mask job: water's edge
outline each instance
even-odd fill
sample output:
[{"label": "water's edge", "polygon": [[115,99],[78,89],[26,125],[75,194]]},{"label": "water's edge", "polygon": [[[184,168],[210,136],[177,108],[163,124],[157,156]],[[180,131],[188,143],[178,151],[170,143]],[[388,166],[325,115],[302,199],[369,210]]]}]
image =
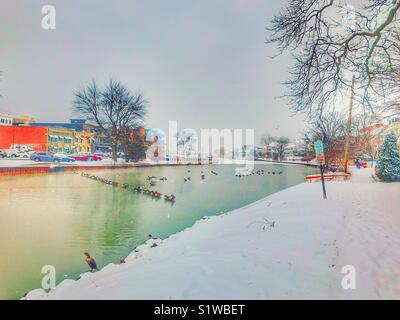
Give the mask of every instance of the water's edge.
[{"label": "water's edge", "polygon": [[[277,192],[272,193],[258,200],[246,205],[229,211],[225,213],[217,214],[210,216],[204,216],[198,220],[194,222],[192,226],[185,228],[170,235],[164,239],[158,239],[161,241],[157,244],[159,246],[165,243],[174,237],[180,234],[192,231],[193,229],[199,222],[204,221],[204,223],[211,223],[213,219],[222,217],[233,214],[246,209],[249,209],[266,200],[271,196],[275,196],[292,188],[298,187],[302,185],[306,185],[308,182],[300,182],[302,183],[295,184],[289,187],[283,189]],[[90,274],[90,271],[88,271],[79,275],[78,279],[66,279],[60,282],[53,290],[55,290],[65,281],[79,281],[81,277]],[[138,248],[146,244],[145,242],[135,247],[125,258],[126,258],[135,253]],[[26,300],[26,297],[33,291],[39,290],[42,288],[36,288],[38,289],[33,289],[24,294],[20,300]],[[109,263],[104,266],[96,273],[101,272],[106,268],[118,264],[113,263]],[[300,164],[292,164],[295,165],[302,165]]]}]

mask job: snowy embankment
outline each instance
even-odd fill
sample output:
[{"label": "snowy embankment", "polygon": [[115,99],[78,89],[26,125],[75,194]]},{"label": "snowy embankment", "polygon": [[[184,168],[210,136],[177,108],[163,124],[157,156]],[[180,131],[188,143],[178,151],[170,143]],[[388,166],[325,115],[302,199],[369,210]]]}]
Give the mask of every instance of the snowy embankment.
[{"label": "snowy embankment", "polygon": [[[386,184],[372,182],[369,169],[356,172],[351,182],[327,183],[328,200],[322,200],[320,183],[302,184],[270,196],[256,203],[224,215],[201,220],[193,227],[159,242],[159,246],[151,248],[151,243],[140,247],[126,259],[126,263],[119,265],[109,265],[97,273],[85,273],[79,281],[65,280],[54,290],[47,294],[42,290],[34,290],[27,295],[27,299],[239,299],[318,298],[322,299],[371,298],[400,298],[400,184]],[[356,290],[342,290],[342,266],[353,265],[356,269]]]}]

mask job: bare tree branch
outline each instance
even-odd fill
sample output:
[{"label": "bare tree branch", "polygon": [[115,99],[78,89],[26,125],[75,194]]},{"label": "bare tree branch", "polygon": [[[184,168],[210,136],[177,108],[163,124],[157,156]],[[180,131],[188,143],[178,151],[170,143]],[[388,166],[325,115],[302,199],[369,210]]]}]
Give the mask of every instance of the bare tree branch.
[{"label": "bare tree branch", "polygon": [[127,87],[121,83],[111,79],[102,91],[94,81],[75,92],[75,98],[73,102],[74,111],[94,123],[99,127],[103,134],[112,146],[113,150],[113,157],[116,161],[118,147],[120,143],[130,131],[138,127],[143,121],[146,114],[146,101],[141,93],[135,94],[131,94]]},{"label": "bare tree branch", "polygon": [[[285,94],[289,99],[289,103],[292,109],[297,112],[304,112],[320,116],[326,108],[334,107],[338,97],[342,97],[349,91],[352,76],[356,75],[357,89],[357,100],[363,106],[364,110],[374,112],[376,107],[381,101],[396,93],[398,87],[393,78],[400,71],[400,27],[398,16],[400,9],[400,0],[370,0],[364,5],[352,9],[350,1],[326,0],[293,0],[277,15],[273,19],[267,29],[270,33],[267,43],[276,45],[280,53],[291,50],[295,62],[290,71],[290,76],[285,84],[289,90]],[[341,19],[346,14],[353,16],[350,25],[345,25]]]}]

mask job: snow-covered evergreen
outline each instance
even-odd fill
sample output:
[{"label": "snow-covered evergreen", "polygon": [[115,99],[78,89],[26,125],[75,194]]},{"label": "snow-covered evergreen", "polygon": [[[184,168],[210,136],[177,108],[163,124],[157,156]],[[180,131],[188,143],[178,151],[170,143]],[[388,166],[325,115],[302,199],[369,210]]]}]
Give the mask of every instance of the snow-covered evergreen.
[{"label": "snow-covered evergreen", "polygon": [[381,180],[386,182],[398,180],[400,179],[400,156],[399,151],[397,145],[397,139],[395,134],[391,133],[386,136],[382,145],[380,146],[378,154],[378,160],[376,170],[378,176]]}]

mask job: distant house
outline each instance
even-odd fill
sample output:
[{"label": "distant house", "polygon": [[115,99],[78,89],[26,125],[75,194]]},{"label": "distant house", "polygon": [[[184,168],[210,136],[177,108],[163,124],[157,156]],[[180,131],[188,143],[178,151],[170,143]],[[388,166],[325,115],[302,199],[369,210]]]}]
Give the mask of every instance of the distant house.
[{"label": "distant house", "polygon": [[400,114],[395,114],[393,115],[392,115],[386,119],[388,124],[387,132],[388,131],[394,133],[397,137],[398,138],[397,143],[400,148]]},{"label": "distant house", "polygon": [[299,139],[287,145],[284,149],[284,157],[287,159],[299,158],[303,157],[307,155],[307,147],[306,143],[303,139]]},{"label": "distant house", "polygon": [[35,123],[35,119],[33,117],[26,115],[22,115],[20,116],[13,116],[13,125],[18,126],[29,126]]},{"label": "distant house", "polygon": [[393,114],[387,114],[387,115],[383,117],[383,122],[388,125],[391,126],[391,125],[395,125],[399,123],[400,123],[400,114],[396,113],[391,113]]},{"label": "distant house", "polygon": [[393,114],[387,114],[383,116],[380,120],[361,129],[360,128],[360,132],[367,134],[373,139],[378,139],[380,144],[382,139],[387,133],[391,132],[395,134],[398,138],[398,144],[400,148],[400,114],[396,113]]},{"label": "distant house", "polygon": [[367,133],[374,136],[383,135],[385,131],[388,127],[388,125],[381,123],[377,123],[370,125],[360,129],[360,132],[365,133]]},{"label": "distant house", "polygon": [[0,113],[0,126],[12,126],[13,124],[13,117],[11,115],[7,114]]},{"label": "distant house", "polygon": [[95,137],[94,133],[91,133],[84,131],[80,132],[74,132],[74,148],[75,152],[82,153],[90,152],[94,151]]}]

